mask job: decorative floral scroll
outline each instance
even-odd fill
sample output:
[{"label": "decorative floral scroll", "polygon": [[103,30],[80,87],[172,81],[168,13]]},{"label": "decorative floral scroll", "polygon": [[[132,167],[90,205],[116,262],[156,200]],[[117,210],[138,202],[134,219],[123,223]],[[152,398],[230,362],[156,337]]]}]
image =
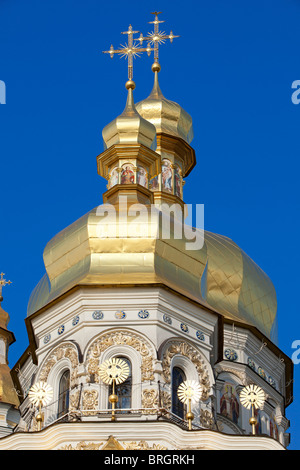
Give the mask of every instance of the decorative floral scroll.
[{"label": "decorative floral scroll", "polygon": [[76,348],[73,344],[67,343],[59,346],[52,351],[43,366],[41,371],[39,375],[39,380],[47,382],[48,377],[51,370],[55,364],[59,361],[64,358],[69,358],[71,365],[71,370],[70,385],[72,389],[76,384],[78,367],[79,363],[78,358],[78,353]]},{"label": "decorative floral scroll", "polygon": [[162,362],[163,372],[166,382],[169,383],[171,382],[171,361],[175,355],[181,355],[187,357],[194,365],[198,373],[201,386],[202,386],[202,400],[208,399],[210,388],[210,383],[207,369],[203,360],[199,352],[192,346],[184,342],[174,341],[168,345],[164,353]]},{"label": "decorative floral scroll", "polygon": [[129,332],[112,332],[104,335],[97,339],[92,345],[88,353],[87,368],[89,374],[95,376],[95,381],[98,382],[98,374],[97,374],[100,356],[108,347],[116,345],[126,345],[131,347],[140,353],[142,361],[141,369],[142,381],[154,380],[153,358],[150,353],[149,348],[145,343],[144,340],[137,335]]}]

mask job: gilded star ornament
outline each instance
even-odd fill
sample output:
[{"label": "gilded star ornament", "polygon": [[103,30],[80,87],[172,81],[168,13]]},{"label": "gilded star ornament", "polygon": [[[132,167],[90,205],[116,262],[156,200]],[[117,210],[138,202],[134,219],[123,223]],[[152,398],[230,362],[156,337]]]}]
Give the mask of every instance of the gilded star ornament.
[{"label": "gilded star ornament", "polygon": [[130,370],[128,364],[123,360],[119,358],[113,358],[104,362],[99,366],[98,371],[99,376],[103,382],[110,385],[114,381],[117,385],[122,383],[128,378]]},{"label": "gilded star ornament", "polygon": [[184,382],[178,387],[178,389],[177,394],[179,399],[182,403],[186,404],[190,401],[189,400],[193,403],[195,403],[199,401],[201,396],[202,389],[199,383],[195,381],[192,381],[188,380]]},{"label": "gilded star ornament", "polygon": [[29,391],[28,396],[32,404],[37,407],[39,406],[43,406],[43,407],[50,403],[53,397],[53,390],[51,386],[45,382],[41,381],[35,384],[31,387]]},{"label": "gilded star ornament", "polygon": [[254,384],[250,384],[249,386],[244,387],[240,393],[240,399],[241,403],[245,408],[249,409],[253,406],[257,409],[262,408],[263,405],[266,398],[264,390],[258,386]]},{"label": "gilded star ornament", "polygon": [[120,49],[114,49],[113,44],[108,51],[103,51],[103,53],[110,54],[110,57],[113,58],[114,54],[118,54],[122,57],[128,58],[128,80],[133,80],[133,58],[139,57],[143,52],[147,52],[149,56],[154,49],[151,48],[149,42],[146,48],[139,46],[137,42],[134,40],[133,35],[139,33],[139,31],[134,31],[131,25],[129,25],[128,31],[122,32],[121,34],[128,34],[128,42],[120,46]]}]

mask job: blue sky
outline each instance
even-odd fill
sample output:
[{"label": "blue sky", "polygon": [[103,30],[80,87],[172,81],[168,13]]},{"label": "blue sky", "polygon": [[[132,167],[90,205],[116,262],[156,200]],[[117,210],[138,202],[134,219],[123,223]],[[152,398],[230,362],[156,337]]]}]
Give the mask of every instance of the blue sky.
[{"label": "blue sky", "polygon": [[[127,76],[126,62],[117,57],[112,60],[101,51],[125,42],[120,31],[126,31],[129,24],[145,34],[152,29],[150,11],[162,10],[163,30],[182,36],[160,48],[160,86],[166,98],[179,102],[193,117],[195,137],[192,146],[196,149],[197,165],[185,182],[185,203],[205,203],[205,229],[231,237],[272,278],[278,297],[279,346],[287,355],[292,356],[292,342],[300,338],[298,297],[299,287],[299,186],[300,106],[291,102],[293,80],[300,80],[300,0],[238,0],[182,1],[137,2],[113,2],[66,0],[0,0],[0,78],[7,86],[7,105],[0,105],[0,188],[1,192],[0,267],[14,283],[5,289],[3,306],[11,315],[9,327],[15,334],[17,341],[11,348],[9,358],[12,367],[28,344],[24,320],[30,293],[44,273],[42,254],[46,243],[59,231],[102,202],[105,183],[97,174],[96,157],[103,149],[101,132],[104,126],[124,110],[126,96],[125,83]],[[135,102],[149,96],[153,80],[151,69],[152,59],[145,56],[134,62]],[[300,440],[298,436],[300,391],[298,381],[300,365],[295,365],[294,402],[287,410],[287,417],[291,420],[292,448],[300,448]]]}]

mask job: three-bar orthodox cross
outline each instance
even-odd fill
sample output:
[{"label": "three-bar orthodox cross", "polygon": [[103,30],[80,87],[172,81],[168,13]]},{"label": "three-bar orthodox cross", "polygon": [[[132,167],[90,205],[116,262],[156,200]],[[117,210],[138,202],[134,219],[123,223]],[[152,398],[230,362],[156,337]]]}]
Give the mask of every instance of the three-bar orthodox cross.
[{"label": "three-bar orthodox cross", "polygon": [[172,31],[167,35],[166,33],[159,30],[159,24],[165,22],[158,19],[158,15],[162,13],[155,11],[150,14],[156,15],[154,21],[149,22],[149,24],[154,24],[154,31],[150,32],[145,38],[141,33],[139,40],[141,45],[144,41],[148,41],[148,43],[154,47],[154,62],[159,63],[159,45],[165,43],[165,39],[170,39],[171,44],[174,38],[178,38],[180,36],[175,36]]},{"label": "three-bar orthodox cross", "polygon": [[128,80],[133,80],[133,58],[139,57],[142,52],[147,52],[149,56],[154,49],[151,48],[149,43],[146,48],[143,48],[136,43],[133,38],[133,35],[139,33],[139,31],[133,31],[132,27],[130,24],[128,31],[122,32],[121,34],[128,34],[128,43],[120,46],[120,49],[114,49],[113,45],[111,45],[110,50],[102,52],[110,54],[110,57],[113,58],[114,54],[119,54],[123,57],[128,58]]}]

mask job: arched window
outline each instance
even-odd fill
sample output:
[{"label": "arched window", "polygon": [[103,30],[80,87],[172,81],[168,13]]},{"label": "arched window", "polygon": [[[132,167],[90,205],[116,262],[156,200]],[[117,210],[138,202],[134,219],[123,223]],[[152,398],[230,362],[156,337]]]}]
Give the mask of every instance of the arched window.
[{"label": "arched window", "polygon": [[183,419],[185,418],[185,406],[179,399],[177,393],[179,385],[186,380],[186,378],[185,374],[181,368],[177,367],[173,367],[172,372],[172,413],[176,414],[179,417]]},{"label": "arched window", "polygon": [[60,379],[59,386],[58,407],[58,417],[60,417],[67,413],[69,409],[69,400],[70,378],[70,371],[66,370],[63,374]]},{"label": "arched window", "polygon": [[[118,401],[116,405],[116,408],[121,409],[127,409],[131,408],[132,394],[132,368],[130,360],[124,357],[117,357],[120,359],[124,361],[128,364],[130,372],[128,377],[125,382],[115,386],[115,392],[118,397]],[[112,394],[112,384],[109,388],[109,395]],[[111,403],[109,403],[109,408],[111,408]]]}]

